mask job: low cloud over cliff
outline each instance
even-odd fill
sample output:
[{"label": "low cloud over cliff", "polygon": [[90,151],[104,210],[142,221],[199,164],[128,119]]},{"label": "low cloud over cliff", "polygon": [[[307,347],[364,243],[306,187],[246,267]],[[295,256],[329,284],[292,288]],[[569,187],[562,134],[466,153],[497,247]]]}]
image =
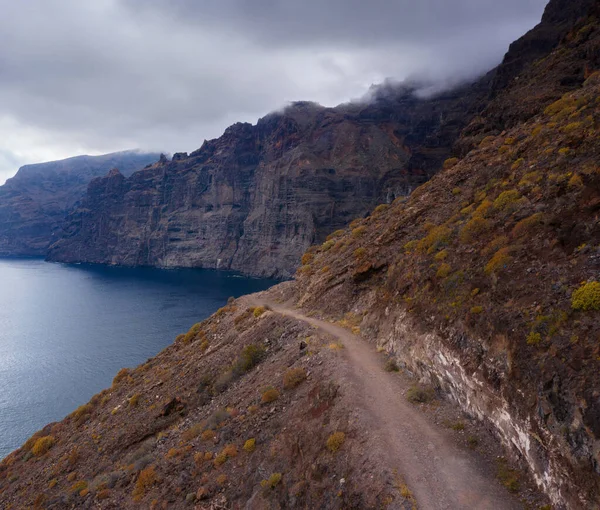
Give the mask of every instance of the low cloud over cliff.
[{"label": "low cloud over cliff", "polygon": [[31,0],[24,2],[1,1],[3,15],[0,19],[0,153],[0,183],[17,169],[13,162],[26,163],[86,152],[103,152],[133,147],[174,151],[196,149],[204,138],[216,137],[230,122],[252,120],[290,100],[307,99],[330,105],[363,95],[368,86],[389,77],[397,80],[421,74],[438,81],[476,75],[499,62],[509,43],[540,20],[545,0],[443,0],[411,1],[307,0],[302,2],[281,0],[179,0],[105,0],[94,2],[59,0]]}]

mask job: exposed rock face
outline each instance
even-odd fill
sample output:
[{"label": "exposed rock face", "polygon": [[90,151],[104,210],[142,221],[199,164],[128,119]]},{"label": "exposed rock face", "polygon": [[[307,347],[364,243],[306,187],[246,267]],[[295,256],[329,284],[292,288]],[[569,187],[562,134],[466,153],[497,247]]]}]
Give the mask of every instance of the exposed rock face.
[{"label": "exposed rock face", "polygon": [[158,159],[158,154],[144,154],[131,151],[126,151],[99,156],[81,156],[53,162],[22,166],[16,175],[0,187],[0,256],[44,256],[50,243],[55,240],[66,215],[82,197],[91,179],[103,175],[112,168],[117,167],[127,175]]},{"label": "exposed rock face", "polygon": [[486,94],[486,85],[475,87],[466,87],[433,99],[418,100],[410,88],[376,89],[373,102],[365,105],[348,104],[333,108],[324,108],[312,103],[295,103],[284,111],[266,116],[255,125],[235,123],[218,139],[205,142],[201,148],[189,155],[180,153],[126,179],[115,174],[93,181],[80,208],[70,216],[62,239],[51,247],[48,259],[69,262],[81,261],[124,265],[183,266],[234,269],[251,275],[290,277],[306,248],[381,203],[388,203],[397,197],[407,195],[417,186],[430,178],[448,156],[453,143],[470,118],[473,105]]}]

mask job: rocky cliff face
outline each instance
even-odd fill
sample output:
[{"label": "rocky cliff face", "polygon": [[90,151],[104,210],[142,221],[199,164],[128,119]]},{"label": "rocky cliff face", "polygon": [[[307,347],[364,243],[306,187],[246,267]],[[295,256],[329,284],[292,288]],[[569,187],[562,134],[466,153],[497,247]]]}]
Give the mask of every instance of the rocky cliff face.
[{"label": "rocky cliff face", "polygon": [[93,178],[103,175],[112,168],[118,167],[126,176],[158,160],[158,154],[143,154],[131,151],[97,156],[80,156],[59,161],[24,166],[0,188],[0,256],[45,256],[49,245],[56,239],[65,216],[84,195],[88,184]]},{"label": "rocky cliff face", "polygon": [[159,266],[163,267],[182,266],[233,269],[252,275],[287,277],[292,275],[305,249],[380,203],[389,203],[399,196],[406,196],[417,186],[431,177],[449,155],[452,145],[487,91],[487,83],[479,83],[427,100],[417,99],[409,87],[382,87],[373,92],[374,100],[367,104],[348,104],[333,108],[324,108],[311,103],[295,103],[281,112],[268,115],[255,124],[235,124],[218,139],[205,142],[201,148],[191,154],[178,154],[128,178],[114,173],[91,183],[82,206],[71,214],[61,239],[50,248],[49,259],[57,261]]}]

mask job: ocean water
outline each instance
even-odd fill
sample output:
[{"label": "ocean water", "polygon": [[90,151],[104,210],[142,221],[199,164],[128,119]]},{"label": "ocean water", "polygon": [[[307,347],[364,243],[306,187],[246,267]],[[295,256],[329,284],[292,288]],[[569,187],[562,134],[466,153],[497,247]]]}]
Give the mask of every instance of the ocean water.
[{"label": "ocean water", "polygon": [[0,459],[22,444],[30,435],[50,422],[60,420],[99,391],[111,385],[112,379],[120,368],[136,366],[169,345],[178,334],[187,331],[191,325],[204,319],[226,303],[228,297],[264,290],[276,282],[272,280],[250,279],[232,273],[206,270],[170,270],[53,264],[35,259],[0,259]]}]

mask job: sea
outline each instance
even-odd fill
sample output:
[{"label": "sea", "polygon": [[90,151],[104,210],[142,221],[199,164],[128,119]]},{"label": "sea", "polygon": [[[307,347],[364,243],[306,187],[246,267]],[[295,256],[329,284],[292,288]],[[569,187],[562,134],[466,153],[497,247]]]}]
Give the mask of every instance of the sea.
[{"label": "sea", "polygon": [[134,367],[154,356],[171,343],[178,334],[185,332],[195,323],[202,321],[226,303],[228,298],[264,290],[278,282],[273,280],[248,278],[232,272],[197,269],[180,269],[130,268],[48,263],[41,259],[0,259],[0,459],[18,447],[35,432],[51,422],[60,420],[101,390],[110,386],[114,376],[122,367]]}]

